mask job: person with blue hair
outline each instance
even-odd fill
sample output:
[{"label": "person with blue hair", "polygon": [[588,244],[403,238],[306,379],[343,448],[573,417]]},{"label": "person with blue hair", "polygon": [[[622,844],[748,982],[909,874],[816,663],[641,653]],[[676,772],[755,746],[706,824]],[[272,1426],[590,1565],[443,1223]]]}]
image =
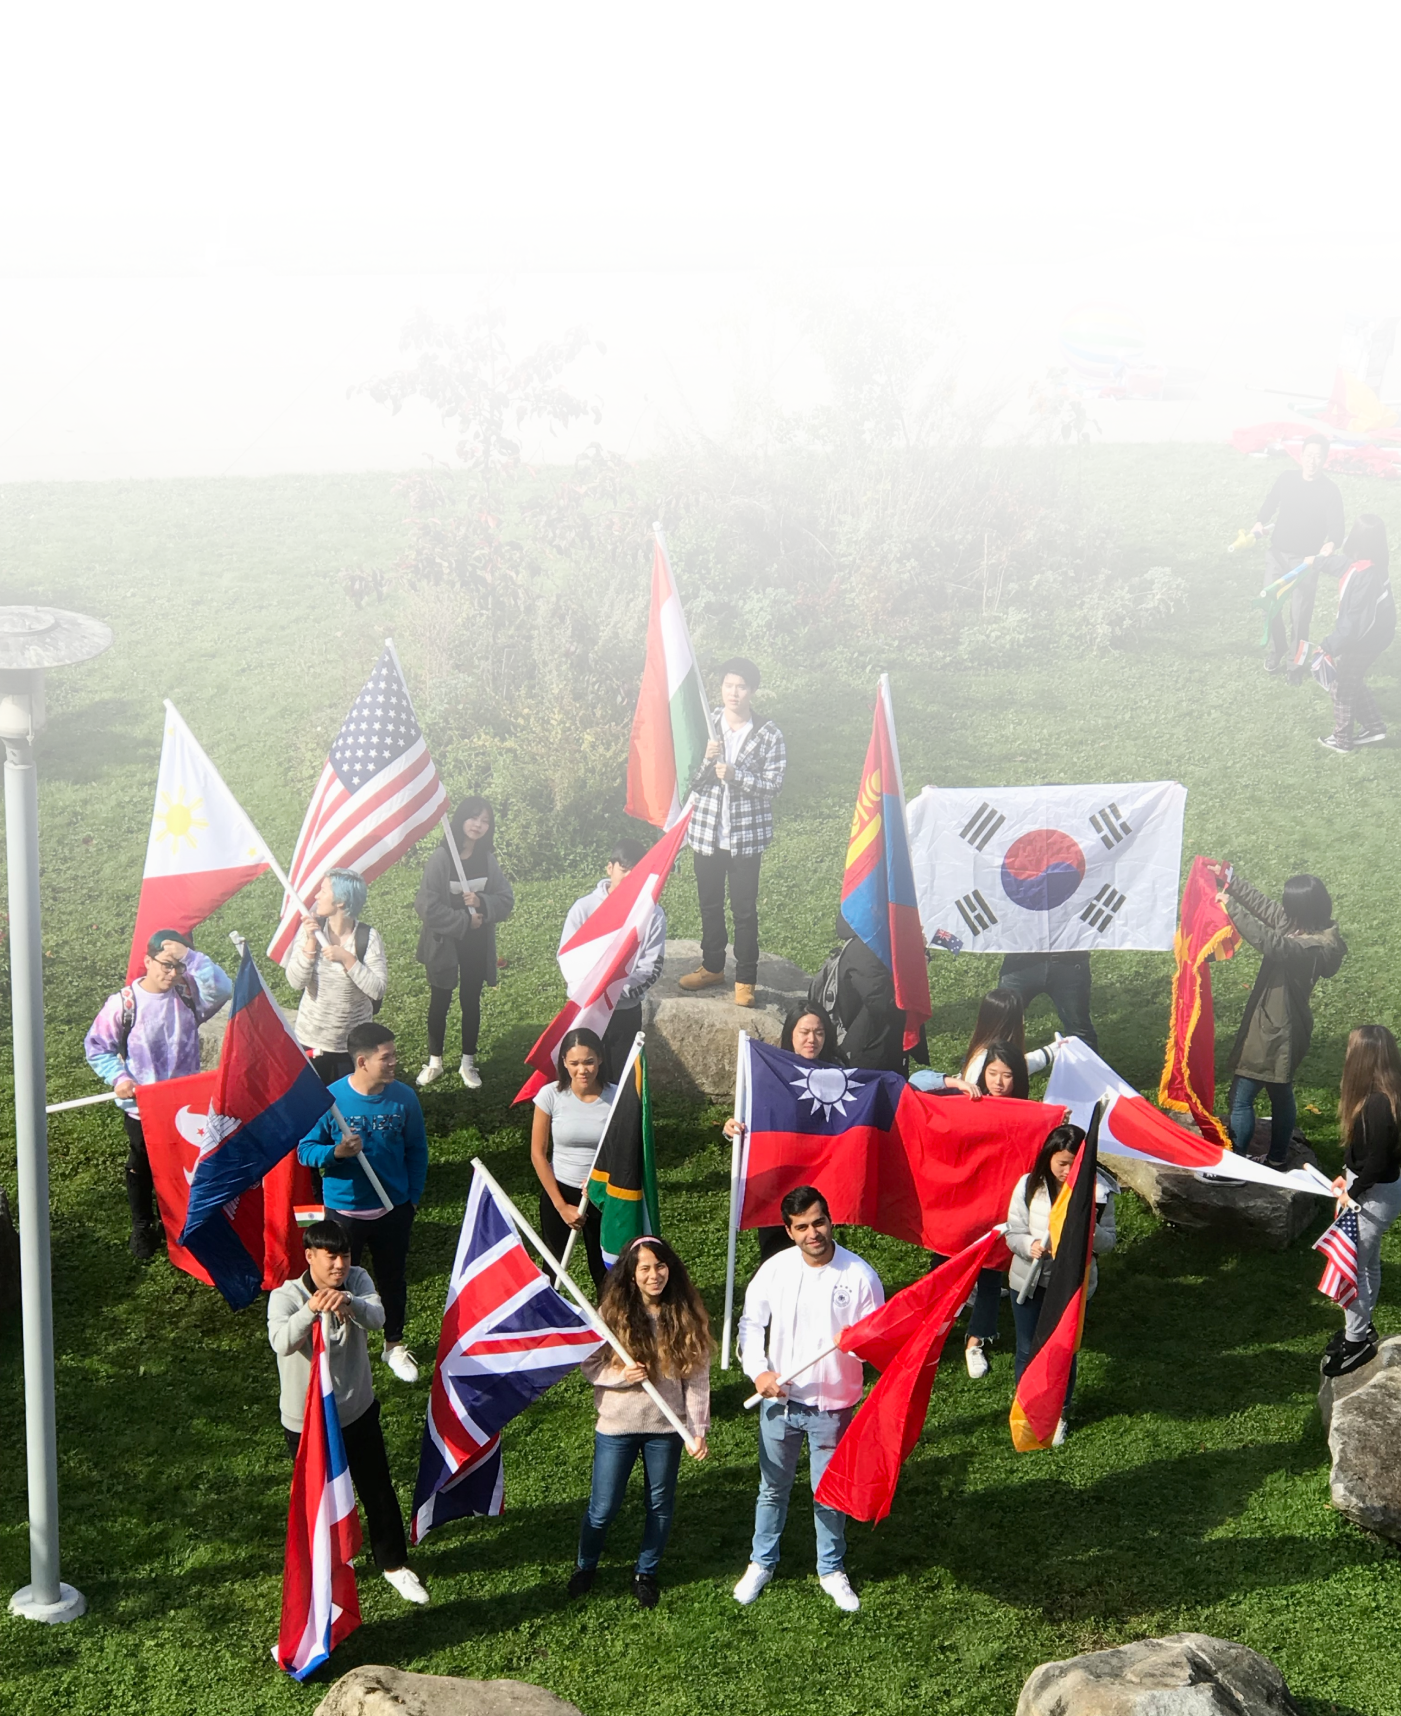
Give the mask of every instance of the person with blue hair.
[{"label": "person with blue hair", "polygon": [[322,877],[312,909],[283,963],[289,985],[301,995],[295,1022],[296,1037],[309,1054],[318,1076],[328,1085],[354,1071],[354,1062],[347,1048],[348,1032],[374,1018],[387,989],[387,957],[378,930],[359,921],[368,896],[364,878],[353,869],[335,868]]}]

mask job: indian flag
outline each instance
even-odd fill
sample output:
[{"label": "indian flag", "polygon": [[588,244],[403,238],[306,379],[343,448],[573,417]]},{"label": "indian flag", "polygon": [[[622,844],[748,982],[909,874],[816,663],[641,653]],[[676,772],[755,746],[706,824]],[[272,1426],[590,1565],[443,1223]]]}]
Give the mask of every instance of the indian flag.
[{"label": "indian flag", "polygon": [[680,814],[682,800],[703,759],[709,736],[709,724],[701,678],[659,525],[654,527],[656,538],[652,575],[646,662],[632,729],[628,765],[626,813],[662,829],[670,829]]}]

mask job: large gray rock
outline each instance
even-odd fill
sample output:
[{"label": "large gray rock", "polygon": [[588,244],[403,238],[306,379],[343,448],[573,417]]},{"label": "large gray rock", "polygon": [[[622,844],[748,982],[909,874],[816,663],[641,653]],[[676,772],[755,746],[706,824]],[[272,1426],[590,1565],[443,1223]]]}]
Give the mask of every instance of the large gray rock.
[{"label": "large gray rock", "polygon": [[[1328,1205],[1315,1194],[1246,1181],[1217,1178],[1201,1180],[1186,1170],[1163,1167],[1106,1150],[1102,1153],[1110,1172],[1144,1199],[1161,1219],[1181,1229],[1216,1233],[1235,1242],[1283,1251],[1305,1232],[1319,1229]],[[1293,1169],[1308,1163],[1318,1167],[1316,1155],[1301,1133],[1295,1132],[1286,1160],[1286,1168]],[[1262,1158],[1268,1148],[1268,1122],[1261,1121],[1250,1154]]]},{"label": "large gray rock", "polygon": [[0,1314],[9,1312],[21,1303],[20,1245],[6,1190],[0,1186]]},{"label": "large gray rock", "polygon": [[[1401,1461],[1396,1456],[1401,1443],[1401,1370],[1394,1359],[1386,1366],[1380,1366],[1380,1353],[1367,1381],[1353,1391],[1333,1400],[1328,1441],[1333,1462],[1329,1485],[1334,1506],[1357,1525],[1395,1541],[1401,1541]],[[1386,1346],[1395,1348],[1400,1342],[1393,1338]]]},{"label": "large gray rock", "polygon": [[1027,1679],[1017,1706],[1017,1716],[1301,1716],[1279,1671],[1267,1658],[1240,1644],[1194,1633],[1182,1633],[1041,1665]]},{"label": "large gray rock", "polygon": [[680,990],[677,979],[700,965],[700,942],[682,939],[667,941],[663,971],[643,1003],[649,1078],[656,1087],[695,1099],[725,1102],[733,1096],[738,1032],[742,1030],[767,1042],[777,1044],[786,1012],[806,997],[809,975],[793,963],[763,952],[760,956],[754,1008],[737,1008],[733,1003],[733,980],[695,994]]},{"label": "large gray rock", "polygon": [[199,1027],[200,1055],[200,1070],[209,1070],[217,1068],[223,1039],[229,1020],[230,1004],[226,1003],[224,1007]]},{"label": "large gray rock", "polygon": [[1318,1393],[1318,1404],[1325,1432],[1330,1432],[1333,1414],[1339,1403],[1369,1382],[1382,1371],[1401,1364],[1401,1337],[1391,1337],[1380,1344],[1376,1359],[1343,1377],[1322,1376]]},{"label": "large gray rock", "polygon": [[381,1665],[365,1665],[337,1680],[317,1707],[314,1716],[583,1716],[576,1706],[533,1684],[508,1679],[486,1681],[412,1673]]}]

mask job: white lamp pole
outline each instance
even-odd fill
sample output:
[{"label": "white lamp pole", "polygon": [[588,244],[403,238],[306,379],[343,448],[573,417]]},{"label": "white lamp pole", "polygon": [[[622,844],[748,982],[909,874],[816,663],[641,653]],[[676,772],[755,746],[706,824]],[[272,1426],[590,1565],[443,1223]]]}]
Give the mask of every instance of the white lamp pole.
[{"label": "white lamp pole", "polygon": [[16,1143],[21,1266],[31,1581],[9,1600],[11,1613],[50,1623],[75,1619],[86,1611],[85,1597],[59,1579],[59,1546],[43,990],[39,884],[37,785],[32,739],[44,723],[44,669],[89,659],[111,646],[112,634],[104,624],[64,610],[18,606],[0,608],[0,738],[5,748],[5,801],[14,1063]]}]

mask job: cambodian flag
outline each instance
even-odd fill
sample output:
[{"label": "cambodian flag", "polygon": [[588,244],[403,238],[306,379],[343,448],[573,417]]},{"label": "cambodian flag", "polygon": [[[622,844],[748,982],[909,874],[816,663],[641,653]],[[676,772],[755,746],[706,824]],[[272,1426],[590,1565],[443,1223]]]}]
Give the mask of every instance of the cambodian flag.
[{"label": "cambodian flag", "polygon": [[919,1041],[920,1027],[932,1015],[924,937],[916,897],[888,676],[881,675],[872,730],[852,824],[842,888],[842,914],[851,930],[892,970],[896,1002],[906,1013],[904,1046],[908,1051]]},{"label": "cambodian flag", "polygon": [[261,979],[246,946],[235,984],[213,1095],[190,1188],[185,1224],[179,1243],[195,1255],[232,1308],[243,1309],[256,1298],[262,1286],[262,1269],[223,1214],[225,1205],[262,1180],[301,1140],[333,1103]]},{"label": "cambodian flag", "polygon": [[276,1657],[279,1666],[300,1682],[316,1670],[361,1622],[353,1560],[362,1545],[362,1534],[319,1316],[314,1324],[311,1372],[302,1432],[293,1474],[284,1567],[283,1603]]}]

